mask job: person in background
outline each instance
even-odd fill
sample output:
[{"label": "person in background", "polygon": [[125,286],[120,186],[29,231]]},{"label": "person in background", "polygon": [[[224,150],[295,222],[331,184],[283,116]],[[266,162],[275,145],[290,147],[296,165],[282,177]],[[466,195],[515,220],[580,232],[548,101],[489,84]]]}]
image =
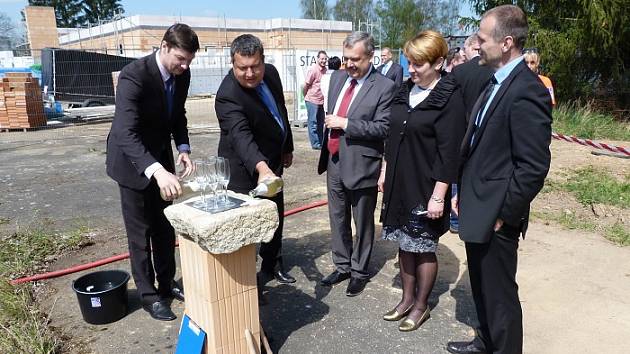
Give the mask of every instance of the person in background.
[{"label": "person in background", "polygon": [[334,56],[328,59],[328,69],[326,73],[322,77],[320,85],[322,93],[324,97],[324,109],[327,110],[328,104],[328,95],[330,80],[332,73],[340,69],[341,67],[341,60],[338,56]]},{"label": "person in background", "polygon": [[469,116],[474,105],[484,88],[485,88],[493,73],[492,69],[484,65],[480,65],[479,46],[479,40],[477,34],[473,34],[465,40],[464,53],[466,53],[466,62],[454,68],[452,73],[460,89],[464,101],[465,113],[463,124],[467,125]]},{"label": "person in background", "polygon": [[446,66],[445,71],[450,73],[453,69],[455,67],[466,62],[466,57],[463,50],[460,47],[450,48],[446,57]]},{"label": "person in background", "polygon": [[376,68],[377,71],[386,77],[394,82],[397,89],[401,86],[403,78],[403,70],[401,66],[393,61],[393,56],[390,47],[384,47],[381,51],[381,65]]},{"label": "person in background", "polygon": [[[464,126],[468,126],[469,116],[474,104],[489,81],[493,73],[492,69],[487,66],[479,66],[480,59],[479,54],[479,40],[476,33],[469,36],[465,41],[464,50],[467,60],[465,63],[453,68],[451,75],[456,82],[463,97],[464,114],[461,118],[461,122]],[[457,215],[452,211],[450,217],[450,232],[454,233],[458,233],[459,226]],[[453,183],[452,190],[453,197],[457,194],[457,185]]]},{"label": "person in background", "polygon": [[[406,316],[399,326],[399,331],[413,331],[431,316],[428,301],[436,279],[438,267],[436,252],[439,238],[449,229],[450,197],[450,185],[456,181],[458,170],[459,148],[465,128],[461,121],[464,110],[461,96],[455,83],[442,69],[447,51],[447,43],[439,33],[428,30],[420,33],[405,44],[404,52],[409,61],[410,78],[404,83],[391,108],[390,131],[387,139],[383,165],[378,182],[379,189],[384,192],[381,219],[383,226],[382,239],[398,242],[399,248],[399,264],[403,291],[402,298],[394,308],[382,317],[389,321],[397,321]],[[414,220],[413,210],[418,207],[429,212],[421,221]]]},{"label": "person in background", "polygon": [[478,36],[475,32],[473,34],[467,37],[464,43],[464,54],[467,62],[474,58],[479,56],[479,41]]},{"label": "person in background", "polygon": [[[231,174],[228,188],[238,193],[246,194],[264,179],[276,176],[281,177],[284,169],[291,166],[293,159],[293,140],[284,99],[282,84],[277,70],[273,65],[264,63],[264,49],[260,39],[250,34],[244,34],[234,39],[230,49],[232,68],[223,80],[217,92],[215,108],[221,130],[218,149],[218,155],[229,159]],[[262,285],[274,278],[280,283],[294,283],[295,279],[285,271],[281,255],[284,212],[284,204],[283,191],[270,199],[276,204],[278,210],[279,224],[271,241],[261,244],[259,252],[262,259],[261,268],[258,278]]]},{"label": "person in background", "polygon": [[323,133],[324,109],[324,98],[320,85],[322,76],[326,73],[326,65],[328,58],[326,52],[322,50],[318,52],[316,63],[307,71],[303,88],[303,93],[307,110],[307,121],[309,140],[313,149],[320,150],[323,139],[322,135]]},{"label": "person in background", "polygon": [[540,58],[537,52],[533,50],[526,50],[524,54],[525,61],[527,65],[534,73],[538,74],[538,76],[548,90],[550,95],[553,107],[556,104],[553,86],[551,80],[546,76],[540,74],[539,72]]},{"label": "person in background", "polygon": [[171,143],[171,135],[178,151],[177,165],[184,164],[182,178],[190,174],[193,168],[189,155],[191,151],[189,143],[185,105],[190,83],[190,64],[199,48],[198,36],[190,27],[184,24],[175,24],[165,32],[158,51],[129,64],[121,70],[117,88],[115,114],[107,141],[106,172],[119,185],[123,219],[126,228],[132,273],[144,310],[157,320],[169,321],[176,318],[170,307],[169,298],[175,298],[183,302],[185,296],[180,286],[174,282],[176,267],[174,254],[175,244],[175,231],[162,211],[183,193],[176,174]]}]

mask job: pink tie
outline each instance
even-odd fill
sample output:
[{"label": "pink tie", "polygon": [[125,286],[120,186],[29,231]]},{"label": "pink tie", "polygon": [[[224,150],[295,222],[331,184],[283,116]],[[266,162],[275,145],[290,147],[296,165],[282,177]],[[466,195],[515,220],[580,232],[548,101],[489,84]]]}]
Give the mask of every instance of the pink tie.
[{"label": "pink tie", "polygon": [[[338,111],[337,116],[345,118],[353,96],[353,91],[358,82],[354,79],[352,79],[349,86],[346,90],[344,94]],[[342,129],[332,129],[328,140],[327,147],[331,155],[337,154],[339,150],[339,138],[341,134]]]}]

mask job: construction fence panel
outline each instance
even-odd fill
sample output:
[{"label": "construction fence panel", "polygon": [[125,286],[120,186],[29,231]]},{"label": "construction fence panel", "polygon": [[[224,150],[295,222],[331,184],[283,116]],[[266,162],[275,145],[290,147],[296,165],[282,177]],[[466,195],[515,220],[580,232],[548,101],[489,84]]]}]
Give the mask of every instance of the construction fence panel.
[{"label": "construction fence panel", "polygon": [[[113,118],[115,108],[114,101],[118,75],[121,69],[136,58],[121,55],[113,48],[97,48],[90,50],[81,50],[42,49],[42,62],[41,73],[35,76],[39,81],[41,95],[25,95],[29,107],[43,104],[44,120],[30,119],[38,125],[22,127],[10,126],[0,119],[0,141],[4,140],[13,132],[20,132],[26,134],[35,130],[50,130],[50,132],[42,135],[44,140],[64,137],[64,127],[96,123],[109,124]],[[190,129],[206,129],[219,127],[214,108],[214,98],[223,79],[232,68],[229,47],[223,46],[213,47],[207,46],[199,51],[191,65],[191,80],[186,107]],[[308,69],[316,63],[317,52],[324,49],[329,57],[336,56],[342,58],[341,45],[336,47],[305,49],[287,48],[265,48],[265,62],[274,65],[277,69],[284,87],[285,100],[290,120],[294,126],[304,126],[306,121],[306,111],[301,88]],[[0,112],[6,111],[7,101],[3,95],[0,99]],[[380,63],[380,51],[376,51],[373,61],[376,66]],[[399,54],[398,50],[394,50],[396,58]],[[128,47],[125,53],[133,52]],[[0,71],[0,77],[7,74]]]}]

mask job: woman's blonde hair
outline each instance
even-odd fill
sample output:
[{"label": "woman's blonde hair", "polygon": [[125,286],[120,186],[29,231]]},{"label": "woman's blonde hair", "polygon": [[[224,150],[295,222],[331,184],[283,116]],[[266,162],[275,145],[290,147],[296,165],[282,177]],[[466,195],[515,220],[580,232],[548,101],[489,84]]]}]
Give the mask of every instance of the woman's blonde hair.
[{"label": "woman's blonde hair", "polygon": [[419,33],[413,38],[407,41],[404,46],[404,54],[411,62],[420,64],[427,62],[433,65],[440,58],[445,58],[448,53],[448,45],[440,33],[430,30],[426,30]]},{"label": "woman's blonde hair", "polygon": [[533,51],[526,51],[524,54],[524,58],[526,62],[529,62],[531,60],[535,61],[536,65],[539,65],[540,63],[540,59],[539,54]]}]

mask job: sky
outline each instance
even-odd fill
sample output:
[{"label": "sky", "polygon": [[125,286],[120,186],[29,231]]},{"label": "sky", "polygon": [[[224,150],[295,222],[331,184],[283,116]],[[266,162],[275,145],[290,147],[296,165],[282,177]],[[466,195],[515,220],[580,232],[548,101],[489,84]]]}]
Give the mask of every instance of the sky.
[{"label": "sky", "polygon": [[[149,1],[133,0],[121,0],[126,16],[142,14],[147,15],[202,16],[202,17],[217,16],[235,18],[259,19],[276,18],[301,18],[301,11],[299,5],[299,0],[201,0],[187,0],[179,2],[186,5],[179,7],[174,5],[174,0],[153,0]],[[16,21],[20,20],[20,11],[28,4],[28,0],[0,0],[0,12],[4,12]],[[470,16],[469,2],[464,0],[461,6],[460,14],[464,16]],[[329,0],[329,3],[334,3],[334,0]]]}]

